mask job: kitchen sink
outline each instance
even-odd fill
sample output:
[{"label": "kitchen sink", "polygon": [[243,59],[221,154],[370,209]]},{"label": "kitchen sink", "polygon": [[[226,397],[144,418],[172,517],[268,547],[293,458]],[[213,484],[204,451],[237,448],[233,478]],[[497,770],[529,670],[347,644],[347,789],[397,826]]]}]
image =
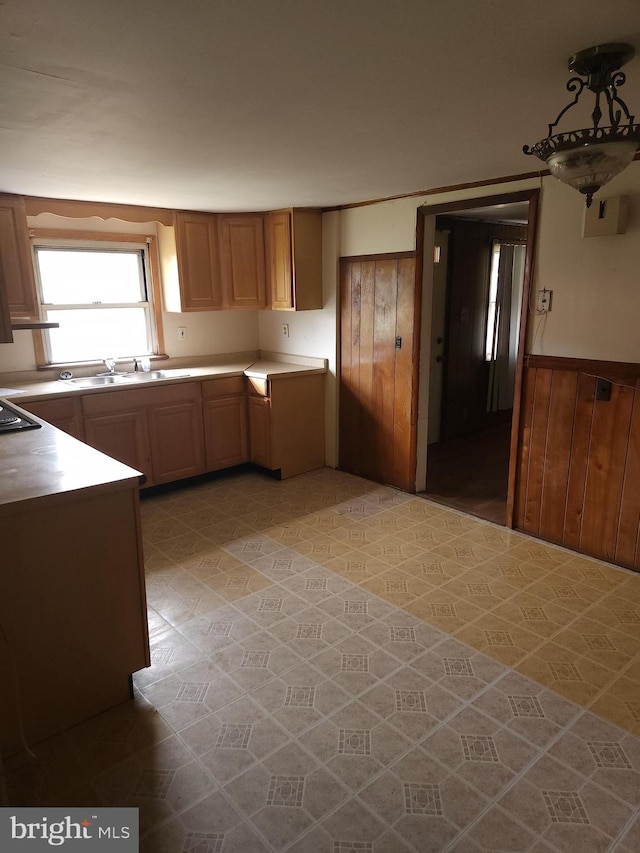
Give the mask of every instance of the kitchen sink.
[{"label": "kitchen sink", "polygon": [[84,388],[123,385],[189,377],[190,373],[177,371],[154,370],[146,372],[133,372],[129,373],[76,378],[61,380],[71,385]]}]

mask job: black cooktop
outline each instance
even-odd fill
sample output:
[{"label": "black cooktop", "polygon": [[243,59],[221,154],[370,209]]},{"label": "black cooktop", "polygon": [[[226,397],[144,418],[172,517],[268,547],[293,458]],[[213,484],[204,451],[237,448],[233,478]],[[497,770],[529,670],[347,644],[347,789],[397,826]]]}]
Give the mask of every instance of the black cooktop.
[{"label": "black cooktop", "polygon": [[14,431],[39,428],[43,425],[35,421],[25,414],[3,401],[0,401],[0,433],[10,432]]}]

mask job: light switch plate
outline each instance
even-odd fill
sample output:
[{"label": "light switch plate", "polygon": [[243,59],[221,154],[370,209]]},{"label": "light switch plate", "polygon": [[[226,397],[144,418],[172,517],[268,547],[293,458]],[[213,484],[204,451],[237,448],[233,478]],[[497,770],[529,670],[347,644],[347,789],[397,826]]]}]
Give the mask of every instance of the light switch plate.
[{"label": "light switch plate", "polygon": [[544,289],[538,291],[537,298],[536,309],[538,313],[548,313],[551,309],[551,301],[552,291]]}]

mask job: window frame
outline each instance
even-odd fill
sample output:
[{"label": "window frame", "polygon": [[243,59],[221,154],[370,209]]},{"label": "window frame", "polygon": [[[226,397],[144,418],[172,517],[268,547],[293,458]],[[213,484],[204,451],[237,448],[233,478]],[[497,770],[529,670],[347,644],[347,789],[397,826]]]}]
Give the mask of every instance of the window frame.
[{"label": "window frame", "polygon": [[[35,253],[35,247],[41,245],[50,245],[59,248],[92,248],[99,250],[109,244],[113,247],[119,243],[123,249],[127,246],[146,246],[147,292],[149,332],[152,345],[151,360],[168,358],[164,351],[164,341],[160,279],[160,265],[156,235],[115,232],[101,232],[55,229],[30,229],[30,234],[33,264],[36,279],[39,313],[42,320],[43,312],[42,293]],[[77,367],[101,364],[99,360],[92,359],[69,362],[52,362],[48,356],[47,329],[33,329],[33,339],[37,368]]]}]

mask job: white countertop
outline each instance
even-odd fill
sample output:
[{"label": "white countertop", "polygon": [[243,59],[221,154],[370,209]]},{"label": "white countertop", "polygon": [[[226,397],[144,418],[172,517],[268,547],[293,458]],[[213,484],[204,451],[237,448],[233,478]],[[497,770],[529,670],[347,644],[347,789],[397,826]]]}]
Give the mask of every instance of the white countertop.
[{"label": "white countertop", "polygon": [[[284,360],[277,354],[270,354],[259,358],[247,358],[216,363],[203,364],[200,360],[194,364],[185,363],[174,367],[172,363],[154,362],[153,368],[176,374],[175,378],[156,380],[150,380],[149,384],[157,385],[246,375],[251,378],[270,379],[326,373],[327,369],[325,359],[307,358],[302,362],[293,357],[291,361]],[[72,396],[128,390],[142,385],[149,387],[142,379],[130,384],[126,383],[94,387],[84,387],[56,379],[34,379],[32,374],[26,378],[20,374],[3,374],[0,378],[0,386],[7,390],[19,392],[6,394],[6,398],[18,406],[21,400],[49,399],[59,396]],[[93,375],[99,371],[95,368]]]}]

